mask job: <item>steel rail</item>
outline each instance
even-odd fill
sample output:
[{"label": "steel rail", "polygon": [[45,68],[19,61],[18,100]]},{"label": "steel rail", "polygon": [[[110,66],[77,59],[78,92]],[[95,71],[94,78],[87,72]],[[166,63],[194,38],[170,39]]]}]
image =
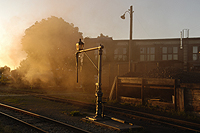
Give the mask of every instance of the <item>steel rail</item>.
[{"label": "steel rail", "polygon": [[140,114],[143,115],[150,117],[156,118],[162,120],[160,119],[165,120],[166,120],[175,122],[184,124],[192,126],[200,127],[200,124],[196,123],[183,120],[176,119],[168,117],[158,115],[142,112],[136,111],[120,108],[119,108],[111,106],[105,106],[111,108],[111,109],[115,109],[129,112],[134,113]]},{"label": "steel rail", "polygon": [[[150,121],[160,123],[171,126],[176,127],[180,129],[182,129],[196,132],[200,132],[200,130],[195,129],[188,127],[184,127],[187,126],[196,126],[194,127],[199,128],[200,126],[200,124],[183,120],[175,119],[176,118],[171,118],[163,116],[153,114],[137,111],[135,111],[127,109],[121,108],[110,106],[105,105],[104,108],[105,111],[108,111],[114,113],[120,114],[124,116],[126,115],[127,116],[136,118]],[[56,101],[59,102],[65,102],[67,103],[80,105],[82,104],[83,106],[87,105],[89,107],[95,106],[95,104],[87,103],[81,101],[77,101],[73,100],[59,98],[52,96],[44,96],[43,94],[42,98],[43,98]],[[130,113],[123,113],[121,112],[126,112],[125,111]],[[169,122],[174,122],[174,124],[172,123]],[[118,111],[113,111],[116,110]],[[181,126],[184,125],[186,126]],[[136,115],[133,115],[134,114]],[[141,116],[142,115],[144,116]],[[183,125],[180,125],[181,124]]]},{"label": "steel rail", "polygon": [[0,112],[0,114],[7,117],[19,122],[24,124],[30,127],[35,129],[36,130],[44,133],[48,133],[48,132],[43,130],[43,129],[37,127],[24,121],[10,115],[3,112]]},{"label": "steel rail", "polygon": [[[74,126],[70,125],[66,123],[55,120],[41,115],[34,113],[24,110],[14,107],[12,107],[12,106],[0,103],[0,106],[5,108],[20,112],[31,116],[46,120],[46,121],[50,121],[54,123],[62,125],[70,129],[70,130],[75,132],[77,133],[81,132],[79,133],[90,133],[90,132]],[[27,122],[23,122],[23,121],[18,119],[19,122],[20,121],[25,124]],[[35,128],[35,126],[31,126],[31,124],[29,125],[34,128]],[[17,118],[12,117],[14,118],[13,119],[17,120]],[[46,132],[48,131],[42,131],[42,129],[41,130],[42,132]],[[38,130],[40,130],[40,129],[39,127]],[[1,114],[3,114],[2,112]]]},{"label": "steel rail", "polygon": [[[198,130],[191,128],[183,126],[177,124],[173,124],[165,121],[159,120],[153,118],[149,118],[142,116],[135,115],[131,114],[124,113],[117,111],[109,110],[110,112],[118,114],[125,116],[127,116],[131,118],[134,118],[141,119],[149,121],[158,123],[167,125],[175,127],[182,129],[191,131],[196,132],[200,132],[200,130]],[[196,124],[195,122],[194,124]],[[191,122],[190,123],[191,125]]]}]

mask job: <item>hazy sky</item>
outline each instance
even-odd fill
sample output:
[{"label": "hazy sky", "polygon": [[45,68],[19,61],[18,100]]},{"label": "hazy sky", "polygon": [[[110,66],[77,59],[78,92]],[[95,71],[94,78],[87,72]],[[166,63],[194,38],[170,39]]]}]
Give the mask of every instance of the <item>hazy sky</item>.
[{"label": "hazy sky", "polygon": [[133,38],[175,38],[180,37],[180,31],[183,29],[189,29],[190,33],[190,37],[200,37],[200,16],[199,18],[200,10],[200,0],[0,0],[0,63],[0,67],[6,65],[13,69],[17,67],[20,61],[25,57],[25,53],[20,51],[20,42],[25,30],[36,22],[51,16],[62,17],[66,21],[73,24],[80,29],[84,37],[96,37],[102,33],[111,37],[114,39],[128,39],[129,37],[130,20],[129,13],[126,13],[126,18],[124,21],[119,17],[133,5]]}]

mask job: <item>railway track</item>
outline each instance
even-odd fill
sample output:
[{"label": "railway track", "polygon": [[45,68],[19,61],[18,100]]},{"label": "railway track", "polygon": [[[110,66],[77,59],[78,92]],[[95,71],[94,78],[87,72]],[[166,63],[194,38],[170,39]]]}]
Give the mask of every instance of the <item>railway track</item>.
[{"label": "railway track", "polygon": [[167,125],[178,128],[183,130],[195,132],[199,132],[200,133],[200,124],[198,123],[191,122],[183,120],[176,119],[158,115],[148,113],[136,111],[125,109],[109,106],[106,107],[109,108],[104,111],[109,111],[109,112],[121,115],[126,116],[130,118],[134,118],[143,120],[148,121],[154,122],[162,124]]},{"label": "railway track", "polygon": [[38,132],[45,133],[56,133],[54,132],[61,133],[90,133],[90,132],[79,128],[62,122],[46,117],[41,115],[37,114],[24,110],[14,107],[4,104],[0,103],[0,115],[2,115],[19,122],[24,124],[32,129],[33,129]]},{"label": "railway track", "polygon": [[[182,130],[194,132],[200,132],[200,125],[199,123],[191,122],[183,120],[172,118],[171,118],[164,116],[147,113],[138,111],[133,111],[133,110],[116,107],[110,106],[106,106],[105,105],[104,110],[107,114],[108,112],[111,114],[116,114],[121,116],[125,116],[129,118],[138,119],[142,120],[147,121],[158,123],[165,125],[166,125],[177,128]],[[40,97],[42,98],[59,102],[65,102],[70,104],[74,104],[78,106],[81,106],[90,108],[95,109],[95,104],[88,103],[77,101],[66,99],[58,98],[53,96],[49,96],[39,95],[36,97]]]}]

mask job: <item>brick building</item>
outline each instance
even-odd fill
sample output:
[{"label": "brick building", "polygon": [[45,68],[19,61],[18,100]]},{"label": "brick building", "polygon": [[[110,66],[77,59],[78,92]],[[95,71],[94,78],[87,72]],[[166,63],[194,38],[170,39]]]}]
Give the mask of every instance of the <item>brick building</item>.
[{"label": "brick building", "polygon": [[[173,67],[177,67],[186,71],[199,71],[200,67],[200,38],[182,38],[182,43],[180,38],[169,38],[167,39],[134,39],[131,44],[131,64],[133,72],[140,72],[144,73],[149,71],[158,67],[167,67],[171,66]],[[114,40],[110,37],[101,35],[96,38],[85,38],[84,40],[85,44],[85,48],[88,48],[98,46],[101,44],[104,45],[103,54],[103,67],[102,76],[103,80],[102,81],[103,87],[109,90],[111,87],[115,76],[120,76],[125,74],[129,72],[129,44],[129,40]],[[94,62],[97,58],[98,51],[93,51],[88,54]],[[84,57],[85,61],[83,68],[84,70],[84,65],[87,64],[86,57]],[[95,76],[95,70],[94,73]]]}]

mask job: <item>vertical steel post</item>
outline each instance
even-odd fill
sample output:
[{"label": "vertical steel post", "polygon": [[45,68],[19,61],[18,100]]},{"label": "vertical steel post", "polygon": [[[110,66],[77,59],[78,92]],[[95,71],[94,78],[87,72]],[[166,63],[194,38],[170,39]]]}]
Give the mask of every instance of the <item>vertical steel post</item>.
[{"label": "vertical steel post", "polygon": [[132,56],[131,51],[132,37],[132,30],[133,16],[133,8],[132,7],[134,6],[130,6],[130,34],[129,47],[129,72],[132,72],[132,63],[131,65],[132,61]]},{"label": "vertical steel post", "polygon": [[96,90],[97,88],[96,93],[97,98],[96,101],[96,116],[94,117],[98,118],[102,118],[103,117],[102,114],[102,96],[103,94],[101,88],[101,84],[102,86],[101,82],[101,78],[102,64],[102,50],[103,52],[102,47],[100,47],[98,51],[99,56],[98,59],[98,83],[95,85],[97,85]]},{"label": "vertical steel post", "polygon": [[142,105],[145,105],[144,98],[144,89],[145,79],[142,78],[141,91],[141,93]]},{"label": "vertical steel post", "polygon": [[177,91],[176,93],[177,88],[176,90],[177,84],[177,79],[175,79],[174,82],[174,109],[177,110]]},{"label": "vertical steel post", "polygon": [[76,61],[77,73],[77,84],[78,82],[78,53],[76,53]]}]

